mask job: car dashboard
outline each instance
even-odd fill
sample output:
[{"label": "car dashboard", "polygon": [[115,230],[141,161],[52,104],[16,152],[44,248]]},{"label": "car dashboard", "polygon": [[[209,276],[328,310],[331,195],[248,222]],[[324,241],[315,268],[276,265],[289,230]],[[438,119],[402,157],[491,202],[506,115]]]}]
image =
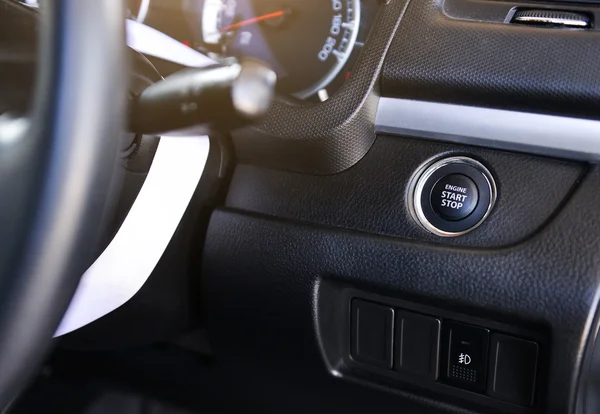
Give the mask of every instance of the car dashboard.
[{"label": "car dashboard", "polygon": [[[259,412],[425,413],[594,413],[600,405],[597,341],[600,261],[600,191],[600,104],[599,2],[589,1],[416,0],[130,0],[127,9],[128,20],[167,36],[179,46],[160,50],[149,40],[132,71],[147,64],[158,81],[186,66],[174,53],[177,48],[213,61],[257,59],[278,73],[277,95],[267,115],[256,124],[211,138],[211,149],[201,197],[196,193],[170,244],[144,288],[125,306],[64,339],[80,348],[97,348],[96,338],[127,330],[123,343],[145,343],[168,339],[195,324],[205,330],[211,350],[201,352],[211,363],[174,364],[160,372],[191,393],[199,377],[217,379],[204,387]],[[118,338],[106,341],[106,349],[124,345]],[[168,315],[148,322],[160,310]]]}]

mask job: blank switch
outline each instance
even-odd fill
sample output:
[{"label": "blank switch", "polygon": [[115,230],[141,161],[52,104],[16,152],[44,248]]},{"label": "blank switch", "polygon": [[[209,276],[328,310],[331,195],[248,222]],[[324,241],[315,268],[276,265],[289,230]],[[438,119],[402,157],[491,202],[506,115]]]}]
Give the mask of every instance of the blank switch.
[{"label": "blank switch", "polygon": [[390,369],[392,368],[393,329],[394,319],[394,312],[392,308],[357,299],[352,300],[352,328],[351,353],[353,358],[358,361],[368,364]]},{"label": "blank switch", "polygon": [[488,386],[488,395],[505,401],[524,406],[529,406],[533,404],[538,355],[538,345],[534,342],[500,334],[493,334],[491,342],[490,365],[490,380]]},{"label": "blank switch", "polygon": [[397,371],[429,378],[430,380],[435,381],[438,376],[440,332],[441,323],[439,319],[410,312],[397,312],[396,317],[396,367]]}]

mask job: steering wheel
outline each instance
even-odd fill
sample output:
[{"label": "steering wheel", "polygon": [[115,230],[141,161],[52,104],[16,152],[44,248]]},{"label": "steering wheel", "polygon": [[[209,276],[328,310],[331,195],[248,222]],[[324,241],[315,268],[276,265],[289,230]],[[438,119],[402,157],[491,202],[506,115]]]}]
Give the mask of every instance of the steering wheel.
[{"label": "steering wheel", "polygon": [[103,222],[108,219],[107,196],[118,181],[114,174],[125,110],[126,92],[126,67],[123,5],[121,0],[46,0],[41,4],[40,17],[38,71],[34,102],[31,114],[24,118],[0,117],[0,189],[2,197],[0,218],[0,410],[7,405],[42,362],[56,328],[69,304],[80,277],[91,262]]}]

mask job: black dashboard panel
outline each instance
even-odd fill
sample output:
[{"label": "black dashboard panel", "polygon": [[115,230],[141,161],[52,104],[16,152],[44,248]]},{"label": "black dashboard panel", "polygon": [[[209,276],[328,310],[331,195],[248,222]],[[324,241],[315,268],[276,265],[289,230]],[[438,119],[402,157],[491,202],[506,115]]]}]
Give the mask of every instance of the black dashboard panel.
[{"label": "black dashboard panel", "polygon": [[[568,30],[507,24],[503,20],[514,6],[537,7],[539,3],[523,3],[492,1],[448,0],[444,2],[436,0],[411,1],[390,49],[382,73],[382,92],[385,96],[525,110],[550,113],[563,113],[596,117],[600,96],[600,56],[597,52],[600,30]],[[569,6],[552,6],[556,8],[569,10]],[[593,14],[595,7],[587,7]]]},{"label": "black dashboard panel", "polygon": [[[379,136],[369,153],[351,169],[335,175],[318,176],[271,170],[247,165],[237,165],[226,201],[226,207],[272,216],[403,238],[465,246],[497,246],[515,243],[533,234],[545,224],[565,201],[587,169],[584,164],[456,145],[424,141],[402,137]],[[462,237],[441,238],[423,230],[410,215],[407,203],[408,182],[418,167],[431,158],[450,155],[467,155],[480,160],[490,168],[498,184],[498,201],[490,216],[478,229]]]},{"label": "black dashboard panel", "polygon": [[[216,211],[212,216],[204,252],[203,279],[203,300],[213,344],[220,357],[243,376],[250,372],[261,379],[261,388],[275,390],[288,398],[273,397],[279,412],[326,412],[340,398],[343,381],[339,379],[341,367],[327,366],[321,356],[323,338],[319,334],[319,319],[330,301],[320,302],[320,279],[329,278],[363,289],[425,305],[430,305],[522,327],[543,326],[551,332],[552,341],[544,384],[547,390],[543,403],[548,413],[567,413],[574,405],[584,351],[597,302],[600,268],[597,252],[600,247],[600,219],[594,206],[600,203],[600,170],[593,168],[553,221],[534,237],[511,247],[492,249],[460,249],[396,240],[390,238],[225,210]],[[407,412],[498,412],[484,406],[376,381],[378,388],[394,392],[399,398],[394,399],[347,386],[343,395],[346,412],[389,412],[403,409]],[[290,399],[300,388],[303,398]],[[364,398],[370,398],[369,410],[365,411]]]}]

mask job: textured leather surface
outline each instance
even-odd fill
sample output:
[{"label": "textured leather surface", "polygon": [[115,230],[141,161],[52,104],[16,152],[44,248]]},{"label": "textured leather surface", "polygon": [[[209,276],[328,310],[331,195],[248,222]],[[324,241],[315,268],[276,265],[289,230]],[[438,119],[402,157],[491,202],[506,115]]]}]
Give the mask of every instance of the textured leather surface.
[{"label": "textured leather surface", "polygon": [[[212,217],[204,250],[203,297],[212,343],[225,369],[232,369],[232,389],[247,386],[248,393],[264,390],[254,398],[263,399],[265,390],[273,394],[270,412],[333,412],[334,407],[344,407],[346,413],[423,412],[451,412],[453,406],[422,396],[416,398],[401,390],[396,398],[347,383],[328,374],[320,353],[315,327],[316,282],[322,277],[333,277],[360,287],[422,303],[512,322],[542,324],[551,331],[552,347],[542,351],[549,353],[547,386],[547,413],[568,413],[571,406],[582,352],[581,346],[587,335],[588,314],[595,304],[600,272],[600,215],[596,214],[600,199],[600,169],[592,169],[560,212],[544,230],[520,244],[500,249],[459,249],[398,240],[339,229],[307,225],[225,210],[216,211]],[[491,412],[484,407],[470,407],[473,412]]]},{"label": "textured leather surface", "polygon": [[[592,86],[600,84],[600,56],[596,51],[600,36],[600,31],[561,30],[486,22],[451,19],[442,12],[443,0],[423,0],[410,3],[387,56],[382,73],[382,95],[417,99],[533,110],[537,112],[551,112],[584,113],[597,117],[597,108],[600,101],[600,89]],[[483,10],[487,7],[494,7],[496,2],[478,2],[471,5],[474,10]]]},{"label": "textured leather surface", "polygon": [[[380,136],[368,154],[352,168],[339,174],[328,176],[313,176],[272,170],[246,165],[239,165],[234,174],[226,203],[227,207],[280,217],[380,234],[440,243],[468,246],[494,246],[510,244],[527,237],[543,225],[567,196],[586,168],[582,164],[477,148],[397,137]],[[463,237],[444,239],[426,232],[412,218],[407,207],[407,189],[410,178],[422,163],[439,154],[465,154],[481,161],[491,170],[497,181],[499,196],[493,212],[479,228]]]},{"label": "textured leather surface", "polygon": [[375,139],[374,124],[378,98],[377,80],[387,51],[407,4],[406,0],[391,0],[382,6],[350,79],[327,101],[319,104],[291,102],[284,100],[277,100],[261,124],[256,127],[244,129],[232,134],[238,159],[243,162],[269,166],[273,168],[316,174],[333,174],[351,167],[366,154]]}]

